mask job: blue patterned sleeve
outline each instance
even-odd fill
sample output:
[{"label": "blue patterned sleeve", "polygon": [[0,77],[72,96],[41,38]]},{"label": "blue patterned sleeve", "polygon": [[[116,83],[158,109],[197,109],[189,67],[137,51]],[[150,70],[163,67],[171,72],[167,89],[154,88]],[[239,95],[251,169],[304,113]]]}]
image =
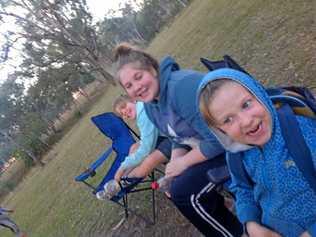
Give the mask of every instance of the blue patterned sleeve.
[{"label": "blue patterned sleeve", "polygon": [[228,166],[235,165],[235,169],[230,169],[231,179],[231,183],[229,187],[234,194],[236,198],[236,206],[237,216],[241,223],[245,224],[250,221],[258,222],[260,225],[261,221],[261,213],[262,215],[261,209],[257,202],[254,199],[254,191],[253,186],[250,180],[247,180],[247,177],[236,167],[240,164],[242,165],[242,163],[232,163],[228,159],[242,159],[242,154],[227,154],[226,159],[228,163]]},{"label": "blue patterned sleeve", "polygon": [[298,121],[305,140],[307,145],[309,148],[310,149],[314,165],[315,171],[316,169],[316,119],[303,116],[297,116],[297,121]]},{"label": "blue patterned sleeve", "polygon": [[[297,116],[297,119],[302,132],[306,142],[311,152],[314,166],[314,167],[316,171],[316,119],[314,118],[310,118],[303,116]],[[312,236],[316,236],[316,223],[314,223],[307,229],[308,233]]]},{"label": "blue patterned sleeve", "polygon": [[308,233],[312,236],[316,236],[316,223],[313,224],[313,225],[309,227],[307,231],[308,231]]}]

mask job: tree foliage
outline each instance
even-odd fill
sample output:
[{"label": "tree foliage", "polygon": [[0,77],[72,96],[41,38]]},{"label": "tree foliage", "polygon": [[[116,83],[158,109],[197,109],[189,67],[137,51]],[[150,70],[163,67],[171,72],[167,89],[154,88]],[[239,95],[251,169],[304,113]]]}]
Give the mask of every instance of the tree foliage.
[{"label": "tree foliage", "polygon": [[[47,67],[58,67],[66,63],[75,65],[77,67],[83,68],[88,71],[93,71],[97,73],[107,80],[113,83],[112,76],[107,70],[105,66],[109,56],[102,53],[99,49],[96,31],[90,14],[87,10],[85,0],[12,0],[1,4],[0,16],[14,19],[19,27],[16,31],[11,31],[11,38],[15,40],[19,39],[23,39],[23,53],[24,59],[22,69],[33,72],[36,75],[38,67],[43,71]],[[7,47],[10,47],[10,43],[7,43]]]},{"label": "tree foliage", "polygon": [[111,58],[112,50],[118,42],[126,41],[135,44],[146,45],[176,13],[188,4],[188,0],[145,0],[141,2],[136,0],[128,0],[117,13],[110,11],[101,22],[95,23],[86,6],[86,0],[0,0],[0,21],[3,22],[15,20],[17,27],[9,30],[2,35],[4,42],[0,47],[0,63],[5,63],[14,60],[11,55],[11,51],[16,45],[20,45],[22,61],[17,70],[8,76],[7,80],[0,85],[0,160],[6,159],[11,154],[16,154],[20,157],[26,157],[33,162],[39,162],[38,158],[49,146],[43,138],[55,132],[54,122],[73,102],[72,93],[95,80],[105,81],[113,83],[113,78],[109,72],[112,62]]}]

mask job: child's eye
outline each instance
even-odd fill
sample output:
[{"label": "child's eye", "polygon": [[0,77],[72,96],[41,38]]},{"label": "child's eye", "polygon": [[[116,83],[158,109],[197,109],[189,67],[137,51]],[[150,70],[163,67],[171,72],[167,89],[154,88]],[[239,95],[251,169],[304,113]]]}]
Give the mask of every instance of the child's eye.
[{"label": "child's eye", "polygon": [[125,86],[125,89],[127,89],[131,88],[131,83],[126,83],[128,84],[125,84],[124,88]]},{"label": "child's eye", "polygon": [[127,104],[122,104],[119,109],[122,110],[126,108],[127,106]]},{"label": "child's eye", "polygon": [[230,117],[225,118],[223,122],[224,124],[228,124],[232,122],[233,120],[233,119],[230,115]]},{"label": "child's eye", "polygon": [[142,73],[138,73],[135,75],[135,79],[136,81],[141,79],[142,77]]},{"label": "child's eye", "polygon": [[245,109],[249,108],[251,106],[252,102],[252,100],[250,99],[248,100],[242,104],[242,108]]}]

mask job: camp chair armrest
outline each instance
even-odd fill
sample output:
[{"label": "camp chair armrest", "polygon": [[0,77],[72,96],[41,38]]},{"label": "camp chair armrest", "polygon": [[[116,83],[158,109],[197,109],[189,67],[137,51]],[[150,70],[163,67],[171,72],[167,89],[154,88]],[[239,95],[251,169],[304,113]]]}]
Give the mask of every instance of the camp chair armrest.
[{"label": "camp chair armrest", "polygon": [[96,174],[95,170],[101,165],[102,165],[105,160],[109,157],[113,150],[113,148],[111,147],[106,151],[94,162],[84,171],[79,175],[76,178],[75,176],[75,181],[81,182],[85,180],[90,177],[92,177]]},{"label": "camp chair armrest", "polygon": [[83,172],[75,178],[75,181],[83,181],[90,177],[92,177],[96,174],[95,170],[93,170],[89,168]]}]

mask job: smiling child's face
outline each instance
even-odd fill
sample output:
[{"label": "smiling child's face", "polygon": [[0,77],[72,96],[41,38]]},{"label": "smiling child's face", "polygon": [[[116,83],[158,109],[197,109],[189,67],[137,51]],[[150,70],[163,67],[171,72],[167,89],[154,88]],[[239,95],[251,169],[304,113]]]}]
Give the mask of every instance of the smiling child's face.
[{"label": "smiling child's face", "polygon": [[130,97],[134,100],[145,102],[150,102],[154,100],[158,96],[159,92],[159,84],[157,74],[153,68],[150,70],[141,69],[137,68],[138,67],[131,63],[124,66],[119,72],[119,79],[120,83]]},{"label": "smiling child's face", "polygon": [[136,119],[136,104],[133,102],[129,101],[125,103],[124,103],[117,108],[117,112],[123,119],[134,120]]},{"label": "smiling child's face", "polygon": [[211,101],[208,106],[209,111],[213,118],[214,125],[235,141],[244,144],[261,146],[268,142],[271,136],[272,130],[272,126],[270,114],[267,110],[249,91],[239,84],[235,82],[227,82],[220,87],[215,93]]}]

